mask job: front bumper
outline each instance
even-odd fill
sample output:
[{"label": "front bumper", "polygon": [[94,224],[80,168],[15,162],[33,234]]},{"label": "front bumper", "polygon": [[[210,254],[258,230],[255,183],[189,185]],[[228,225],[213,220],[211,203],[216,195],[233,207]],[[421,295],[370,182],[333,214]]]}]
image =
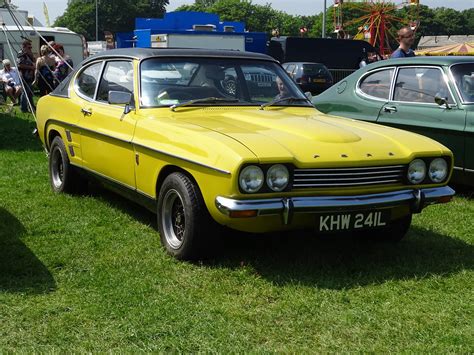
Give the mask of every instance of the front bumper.
[{"label": "front bumper", "polygon": [[410,189],[384,193],[362,195],[322,196],[300,197],[281,198],[246,200],[239,200],[218,196],[215,201],[216,205],[219,211],[229,217],[238,216],[239,212],[255,211],[253,216],[276,215],[282,215],[284,224],[290,224],[293,214],[298,213],[335,212],[387,208],[401,206],[409,206],[413,214],[421,212],[424,207],[431,204],[447,202],[454,196],[455,191],[447,185],[443,187],[420,189]]}]

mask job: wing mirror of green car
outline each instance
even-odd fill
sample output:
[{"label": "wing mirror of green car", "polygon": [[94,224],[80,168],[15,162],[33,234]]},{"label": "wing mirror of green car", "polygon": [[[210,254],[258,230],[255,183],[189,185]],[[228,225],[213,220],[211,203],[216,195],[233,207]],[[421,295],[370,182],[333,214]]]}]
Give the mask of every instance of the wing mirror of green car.
[{"label": "wing mirror of green car", "polygon": [[309,100],[311,101],[313,97],[311,93],[312,92],[307,91],[309,92],[305,92],[305,95],[308,99]]},{"label": "wing mirror of green car", "polygon": [[125,105],[124,112],[124,114],[127,114],[132,111],[130,106],[132,102],[132,94],[127,92],[115,91],[109,91],[108,98],[108,103],[114,105]]},{"label": "wing mirror of green car", "polygon": [[438,95],[436,95],[434,101],[440,106],[445,106],[446,109],[450,109],[450,107],[448,103],[448,98],[446,97],[442,97]]}]

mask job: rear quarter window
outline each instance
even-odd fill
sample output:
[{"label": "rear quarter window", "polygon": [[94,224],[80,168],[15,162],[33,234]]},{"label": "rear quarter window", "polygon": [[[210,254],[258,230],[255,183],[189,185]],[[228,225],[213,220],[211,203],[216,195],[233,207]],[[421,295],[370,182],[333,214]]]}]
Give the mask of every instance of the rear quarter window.
[{"label": "rear quarter window", "polygon": [[359,84],[359,90],[366,95],[372,97],[379,99],[389,99],[391,83],[394,72],[394,68],[390,68],[371,73],[370,73],[361,80]]}]

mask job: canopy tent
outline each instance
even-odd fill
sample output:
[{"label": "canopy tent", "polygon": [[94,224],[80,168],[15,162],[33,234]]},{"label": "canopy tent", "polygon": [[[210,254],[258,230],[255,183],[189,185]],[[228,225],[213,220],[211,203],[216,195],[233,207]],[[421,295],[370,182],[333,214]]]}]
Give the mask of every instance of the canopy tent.
[{"label": "canopy tent", "polygon": [[468,55],[474,56],[474,42],[468,42],[464,43],[456,44],[446,46],[429,48],[417,51],[416,50],[416,55],[435,56],[444,56],[451,55],[470,56]]}]

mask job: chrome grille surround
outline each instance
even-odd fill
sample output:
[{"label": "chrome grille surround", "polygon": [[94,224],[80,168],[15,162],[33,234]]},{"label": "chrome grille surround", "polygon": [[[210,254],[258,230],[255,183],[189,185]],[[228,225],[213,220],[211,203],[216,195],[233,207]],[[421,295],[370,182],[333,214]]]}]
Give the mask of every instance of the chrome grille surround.
[{"label": "chrome grille surround", "polygon": [[393,165],[391,166],[357,167],[337,168],[321,168],[299,169],[295,168],[293,172],[293,189],[304,188],[337,187],[352,187],[374,185],[402,184],[405,179],[407,165]]}]

